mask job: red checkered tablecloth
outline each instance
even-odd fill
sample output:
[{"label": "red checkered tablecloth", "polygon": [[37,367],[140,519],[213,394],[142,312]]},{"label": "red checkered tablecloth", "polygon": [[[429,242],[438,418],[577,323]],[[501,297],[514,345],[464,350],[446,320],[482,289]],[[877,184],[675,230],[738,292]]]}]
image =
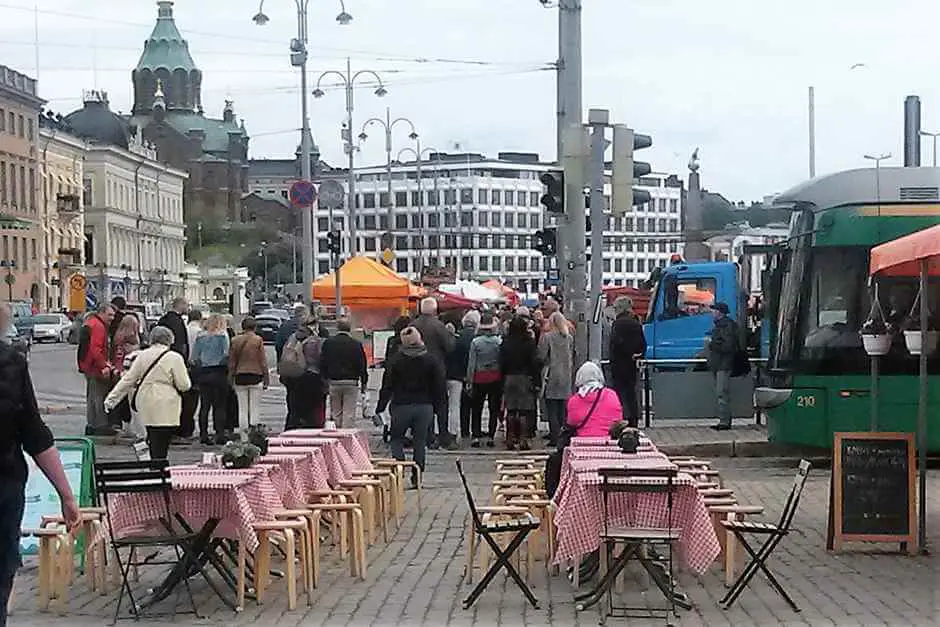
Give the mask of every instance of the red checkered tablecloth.
[{"label": "red checkered tablecloth", "polygon": [[322,450],[315,449],[308,452],[268,455],[259,458],[259,463],[266,464],[276,464],[281,466],[304,496],[316,491],[330,490],[327,470]]},{"label": "red checkered tablecloth", "polygon": [[272,438],[269,442],[268,454],[285,454],[309,452],[316,450],[321,450],[330,484],[335,485],[351,477],[350,472],[356,467],[339,440],[320,438]]},{"label": "red checkered tablecloth", "polygon": [[356,470],[368,470],[372,468],[370,447],[367,433],[360,429],[338,429],[334,430],[314,429],[295,429],[283,432],[280,437],[285,438],[322,438],[339,439],[356,465]]},{"label": "red checkered tablecloth", "polygon": [[[557,529],[558,543],[554,559],[556,564],[571,559],[576,559],[599,548],[604,525],[603,499],[599,486],[602,480],[597,470],[604,467],[663,467],[662,459],[641,457],[624,463],[617,463],[608,459],[572,459],[564,487],[556,496],[555,524]],[[702,574],[718,558],[720,547],[703,500],[692,477],[681,472],[674,481],[677,487],[673,497],[672,527],[681,530],[677,553],[687,568]],[[608,524],[641,527],[666,527],[669,522],[666,494],[659,492],[644,493],[616,493],[608,495],[609,511]],[[619,479],[635,485],[663,485],[664,479],[638,477],[633,479]]]},{"label": "red checkered tablecloth", "polygon": [[[651,467],[658,468],[669,459],[660,452],[653,450],[640,450],[634,454],[625,454],[619,448],[611,449],[604,447],[590,447],[577,449],[569,447],[563,453],[559,484],[553,499],[556,504],[560,503],[570,479],[569,475],[572,470],[572,461],[578,462],[578,467],[582,470],[606,467],[616,467],[620,461],[629,467]],[[643,460],[656,460],[649,463]]]},{"label": "red checkered tablecloth", "polygon": [[[273,520],[275,511],[283,508],[283,503],[268,472],[250,469],[246,471],[206,468],[199,471],[171,468],[171,512],[179,512],[190,526],[197,529],[209,519],[220,520],[214,535],[242,539],[253,552],[258,547],[258,539],[251,525],[257,522]],[[110,524],[118,537],[152,528],[167,513],[161,494],[119,494],[108,496]]]}]

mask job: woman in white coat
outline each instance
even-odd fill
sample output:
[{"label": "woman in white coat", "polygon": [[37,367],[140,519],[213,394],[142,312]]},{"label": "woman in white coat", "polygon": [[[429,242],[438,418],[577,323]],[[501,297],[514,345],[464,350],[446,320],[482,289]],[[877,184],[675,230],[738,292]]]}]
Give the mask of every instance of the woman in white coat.
[{"label": "woman in white coat", "polygon": [[169,328],[158,326],[151,331],[149,348],[139,352],[129,370],[125,373],[105,399],[105,408],[109,410],[115,406],[126,396],[130,396],[131,405],[139,413],[146,428],[151,459],[166,459],[170,442],[175,435],[180,424],[181,394],[191,389],[191,383],[183,357],[169,348],[174,343],[174,334]]}]

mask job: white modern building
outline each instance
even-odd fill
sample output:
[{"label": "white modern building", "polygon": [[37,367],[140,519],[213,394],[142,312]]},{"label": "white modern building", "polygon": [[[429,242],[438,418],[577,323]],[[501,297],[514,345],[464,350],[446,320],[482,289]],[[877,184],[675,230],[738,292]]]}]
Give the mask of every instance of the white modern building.
[{"label": "white modern building", "polygon": [[[558,167],[541,161],[535,153],[499,153],[496,159],[477,154],[431,153],[424,162],[393,162],[390,194],[387,165],[367,166],[356,169],[356,196],[355,209],[359,253],[379,258],[386,247],[394,251],[393,269],[416,280],[426,268],[451,267],[456,278],[477,280],[498,279],[526,294],[544,290],[548,263],[555,263],[532,249],[533,233],[548,226],[540,200],[545,190],[539,174]],[[604,232],[607,249],[603,260],[605,285],[638,285],[654,267],[666,264],[671,254],[680,251],[682,185],[676,177],[656,172],[638,181],[638,186],[650,192],[653,201],[622,217],[609,216]],[[266,198],[284,198],[297,168],[292,160],[251,162],[248,180],[248,190]],[[329,210],[321,208],[317,213],[316,275],[322,275],[331,270],[326,235],[331,226]],[[348,235],[348,215],[344,211],[333,217]],[[346,172],[335,170],[323,174],[346,185]],[[395,220],[389,223],[389,207]]]},{"label": "white modern building", "polygon": [[[715,236],[707,240],[706,244],[711,252],[710,257],[711,261],[730,261],[739,262],[744,254],[746,246],[775,244],[786,240],[789,235],[789,227],[785,224],[771,224],[761,227],[752,227],[745,222],[740,227],[727,234]],[[750,277],[744,277],[745,283],[751,294],[760,294],[762,290],[762,274],[767,265],[767,256],[761,253],[750,255]]]}]

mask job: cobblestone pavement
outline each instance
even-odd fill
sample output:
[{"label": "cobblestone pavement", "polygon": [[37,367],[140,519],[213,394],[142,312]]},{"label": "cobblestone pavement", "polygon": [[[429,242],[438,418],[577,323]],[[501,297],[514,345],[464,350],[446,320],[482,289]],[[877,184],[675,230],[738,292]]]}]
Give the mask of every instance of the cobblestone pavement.
[{"label": "cobblestone pavement", "polygon": [[[451,456],[431,456],[422,511],[419,515],[411,492],[408,515],[386,545],[380,541],[368,551],[369,567],[367,582],[355,583],[327,549],[321,584],[308,608],[301,599],[298,609],[289,613],[282,583],[275,583],[270,598],[262,607],[250,602],[243,613],[234,614],[213,597],[203,581],[192,580],[202,618],[180,615],[160,621],[181,624],[368,626],[372,625],[597,625],[597,611],[575,612],[570,583],[560,576],[548,577],[542,564],[537,562],[529,578],[543,609],[531,609],[511,580],[500,574],[471,610],[462,611],[460,603],[470,589],[462,584],[468,514]],[[731,611],[721,611],[716,604],[725,591],[717,565],[700,578],[684,572],[679,579],[696,608],[680,614],[679,625],[933,625],[940,615],[935,588],[939,578],[937,557],[908,557],[864,551],[830,555],[825,550],[828,471],[819,470],[810,476],[794,525],[795,532],[780,546],[769,564],[804,611],[795,615],[759,575]],[[115,593],[105,597],[91,595],[82,579],[72,587],[66,615],[35,611],[35,565],[29,560],[20,574],[12,626],[69,625],[98,625],[111,618]],[[772,460],[724,460],[717,463],[727,484],[734,489],[741,503],[766,505],[770,518],[777,516],[792,483],[793,463]],[[486,485],[492,478],[493,460],[484,456],[467,457],[464,464],[480,501],[486,498]],[[928,487],[930,536],[940,535],[940,475],[932,473]],[[634,569],[626,588],[633,601],[644,598],[648,588]],[[662,620],[610,619],[610,624],[661,625]],[[151,584],[156,569],[141,569],[142,587]],[[171,611],[172,597],[159,610]]]}]

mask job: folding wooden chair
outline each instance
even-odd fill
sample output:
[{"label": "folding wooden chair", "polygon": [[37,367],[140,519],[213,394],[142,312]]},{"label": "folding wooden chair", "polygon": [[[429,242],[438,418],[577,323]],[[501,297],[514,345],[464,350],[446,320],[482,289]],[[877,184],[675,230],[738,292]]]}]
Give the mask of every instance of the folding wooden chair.
[{"label": "folding wooden chair", "polygon": [[[750,556],[751,560],[719,604],[725,610],[731,606],[751,580],[758,570],[762,570],[771,585],[795,612],[799,613],[800,609],[769,570],[766,565],[766,561],[783,538],[788,535],[811,465],[808,460],[801,460],[789,495],[778,523],[737,520],[724,520],[720,523],[729,531],[733,532],[737,540]],[[749,534],[766,536],[766,541],[756,552],[744,537]]]},{"label": "folding wooden chair", "polygon": [[[118,538],[111,524],[111,516],[107,515],[111,543],[121,579],[120,588],[114,616],[114,624],[118,619],[123,599],[126,593],[131,605],[131,611],[136,619],[140,619],[140,608],[128,581],[128,573],[137,566],[172,565],[185,573],[195,569],[214,587],[202,566],[196,562],[192,549],[197,533],[178,532],[173,522],[175,518],[171,503],[171,489],[169,469],[167,459],[158,460],[117,462],[97,462],[94,467],[95,481],[98,495],[103,498],[106,509],[110,512],[110,497],[123,494],[148,494],[157,496],[162,504],[160,520],[163,530],[143,535],[132,535]],[[141,559],[135,559],[136,551],[143,548],[173,548],[176,559],[171,561],[150,559],[158,554]],[[182,579],[194,614],[199,615],[187,576]],[[129,554],[123,559],[118,551],[123,548],[129,548]]]},{"label": "folding wooden chair", "polygon": [[[669,616],[676,616],[677,597],[673,567],[673,545],[679,541],[681,529],[674,527],[673,505],[678,471],[673,468],[628,469],[622,468],[602,468],[597,471],[603,481],[600,486],[603,502],[603,515],[604,527],[602,532],[601,561],[609,564],[594,590],[588,593],[576,596],[576,610],[582,611],[597,603],[605,594],[608,598],[608,607],[602,615],[602,625],[607,617],[652,617],[660,615],[669,623]],[[667,518],[665,527],[610,526],[609,495],[618,493],[644,494],[665,492]],[[657,608],[650,605],[615,607],[613,603],[613,584],[627,564],[633,558],[637,559],[666,598],[666,607]],[[616,544],[625,544],[623,551],[610,564],[610,557]],[[666,548],[665,566],[661,557],[650,550],[655,547]]]},{"label": "folding wooden chair", "polygon": [[[475,530],[489,546],[496,558],[483,577],[463,603],[464,609],[468,609],[483,592],[496,575],[500,568],[505,568],[508,574],[517,584],[534,608],[539,609],[537,600],[510,560],[530,533],[540,528],[540,521],[530,515],[510,520],[484,521],[478,512],[461,465],[460,460],[456,460],[456,466],[466,493],[467,500]],[[515,534],[504,550],[493,536],[494,534],[511,532]]]}]

